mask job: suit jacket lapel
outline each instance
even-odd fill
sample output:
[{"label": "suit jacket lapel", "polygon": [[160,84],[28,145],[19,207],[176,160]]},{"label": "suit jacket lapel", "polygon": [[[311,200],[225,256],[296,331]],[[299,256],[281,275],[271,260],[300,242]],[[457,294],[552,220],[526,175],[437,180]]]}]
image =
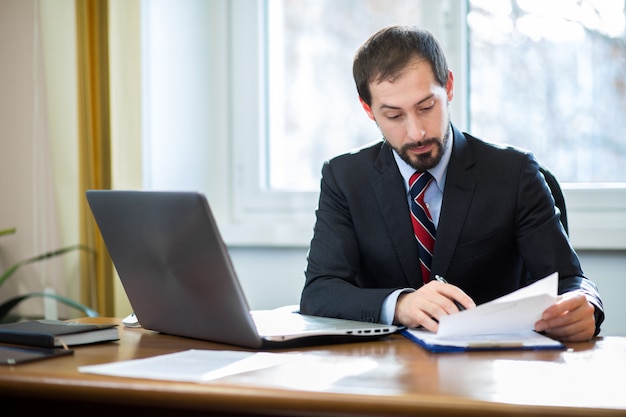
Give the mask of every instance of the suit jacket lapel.
[{"label": "suit jacket lapel", "polygon": [[422,284],[417,245],[412,229],[406,193],[403,183],[403,179],[398,169],[388,144],[384,143],[378,157],[374,162],[374,169],[380,173],[371,184],[386,227],[394,246],[400,263],[405,275],[409,287],[416,288]]},{"label": "suit jacket lapel", "polygon": [[470,169],[474,163],[474,158],[463,133],[453,126],[453,136],[454,144],[447,171],[439,223],[437,229],[437,234],[432,269],[433,273],[446,276],[456,246],[467,214],[477,180]]}]

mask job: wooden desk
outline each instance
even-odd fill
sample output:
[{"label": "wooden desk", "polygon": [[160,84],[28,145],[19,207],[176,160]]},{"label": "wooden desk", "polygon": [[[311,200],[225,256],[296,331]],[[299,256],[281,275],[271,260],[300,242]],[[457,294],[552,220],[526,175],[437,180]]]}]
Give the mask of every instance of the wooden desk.
[{"label": "wooden desk", "polygon": [[[235,347],[164,335],[140,329],[127,329],[120,327],[121,341],[75,348],[74,355],[13,366],[0,366],[0,403],[4,410],[19,410],[21,415],[41,409],[46,416],[80,416],[151,415],[195,416],[199,415],[246,416],[276,415],[287,416],[522,416],[626,416],[626,338],[610,337],[587,343],[574,344],[566,351],[520,352],[480,352],[457,354],[430,354],[401,336],[395,335],[380,341],[304,348],[302,358],[285,365],[235,376],[204,384],[100,376],[77,372],[77,366],[147,357],[189,349],[216,349],[239,350]],[[120,322],[113,319],[93,318],[82,321]]]}]

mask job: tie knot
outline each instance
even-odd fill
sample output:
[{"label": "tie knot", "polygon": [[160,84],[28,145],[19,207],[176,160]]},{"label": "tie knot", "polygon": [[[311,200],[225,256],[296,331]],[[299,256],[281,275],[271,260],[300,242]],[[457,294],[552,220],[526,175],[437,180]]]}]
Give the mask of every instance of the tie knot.
[{"label": "tie knot", "polygon": [[412,195],[418,194],[425,189],[433,178],[431,174],[427,171],[417,171],[412,174],[409,180],[409,186]]}]

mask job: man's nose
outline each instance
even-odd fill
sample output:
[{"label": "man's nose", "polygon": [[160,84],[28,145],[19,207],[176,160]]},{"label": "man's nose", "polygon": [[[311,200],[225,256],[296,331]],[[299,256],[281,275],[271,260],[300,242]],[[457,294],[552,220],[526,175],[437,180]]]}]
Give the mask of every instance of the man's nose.
[{"label": "man's nose", "polygon": [[424,127],[422,123],[418,117],[413,116],[411,117],[407,117],[407,134],[411,140],[421,140],[425,138],[426,134]]}]

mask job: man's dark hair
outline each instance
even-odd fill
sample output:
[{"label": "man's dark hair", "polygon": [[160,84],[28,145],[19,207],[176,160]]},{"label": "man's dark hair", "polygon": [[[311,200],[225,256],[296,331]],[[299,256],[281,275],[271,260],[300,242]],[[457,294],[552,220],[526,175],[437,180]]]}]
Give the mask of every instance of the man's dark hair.
[{"label": "man's dark hair", "polygon": [[387,80],[393,80],[413,59],[422,59],[429,63],[437,81],[443,88],[447,84],[449,70],[445,55],[436,39],[430,32],[413,26],[399,26],[395,25],[383,28],[366,40],[358,50],[353,61],[353,75],[360,98],[367,104],[371,106],[371,95],[369,84],[373,82],[381,82]]}]

